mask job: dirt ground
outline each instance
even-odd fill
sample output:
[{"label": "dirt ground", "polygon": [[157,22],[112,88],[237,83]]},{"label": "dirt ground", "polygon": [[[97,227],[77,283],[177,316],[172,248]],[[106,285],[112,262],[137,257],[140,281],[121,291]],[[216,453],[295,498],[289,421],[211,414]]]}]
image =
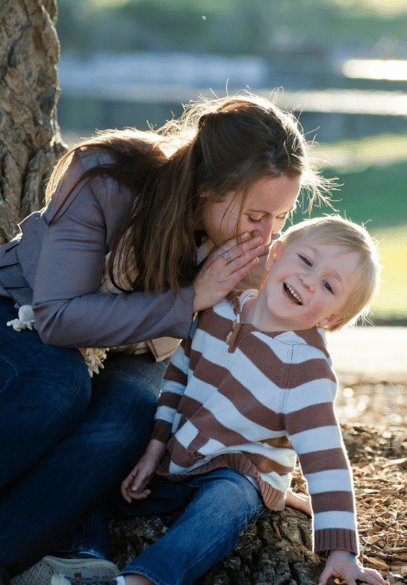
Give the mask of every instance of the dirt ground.
[{"label": "dirt ground", "polygon": [[[365,566],[375,568],[393,585],[407,585],[407,378],[400,375],[391,379],[387,374],[385,379],[371,378],[353,374],[339,374],[339,393],[336,403],[337,411],[353,472],[358,516],[361,551],[360,559]],[[341,579],[336,579],[335,583],[342,583]]]}]

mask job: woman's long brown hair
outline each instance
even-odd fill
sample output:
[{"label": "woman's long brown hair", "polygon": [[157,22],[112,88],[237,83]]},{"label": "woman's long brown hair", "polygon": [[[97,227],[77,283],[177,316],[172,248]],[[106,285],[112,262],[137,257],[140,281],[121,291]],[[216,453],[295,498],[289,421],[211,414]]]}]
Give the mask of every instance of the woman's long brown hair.
[{"label": "woman's long brown hair", "polygon": [[[115,238],[109,261],[109,274],[113,283],[122,291],[157,291],[168,289],[179,291],[181,287],[191,285],[197,273],[195,231],[204,199],[199,196],[205,190],[205,204],[220,201],[231,192],[242,193],[242,209],[250,186],[261,178],[285,175],[290,178],[301,177],[302,185],[308,190],[310,205],[317,199],[325,200],[323,180],[309,164],[306,143],[297,121],[290,114],[283,112],[268,100],[246,94],[211,100],[203,100],[186,108],[179,119],[169,121],[158,131],[143,132],[135,130],[107,131],[92,139],[78,145],[61,158],[52,175],[47,190],[47,199],[51,199],[74,155],[94,150],[109,153],[113,163],[100,165],[85,172],[70,190],[66,198],[59,206],[59,211],[79,183],[85,184],[96,176],[109,176],[125,186],[133,196],[133,210]],[[128,285],[118,283],[114,273],[114,265],[124,267]],[[131,268],[137,265],[138,275],[134,279]],[[240,219],[235,229],[238,236]],[[57,210],[53,222],[60,216]]]}]

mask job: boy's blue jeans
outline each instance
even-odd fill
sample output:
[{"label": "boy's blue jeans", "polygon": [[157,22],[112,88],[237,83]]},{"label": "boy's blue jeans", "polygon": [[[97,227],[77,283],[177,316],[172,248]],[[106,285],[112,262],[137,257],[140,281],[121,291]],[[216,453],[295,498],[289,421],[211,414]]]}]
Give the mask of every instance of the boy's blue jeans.
[{"label": "boy's blue jeans", "polygon": [[69,527],[76,522],[84,510],[89,510],[127,475],[144,451],[148,442],[162,378],[167,362],[154,363],[148,356],[109,355],[103,370],[91,380],[81,356],[77,350],[44,345],[35,331],[26,330],[17,332],[6,326],[6,322],[17,317],[12,300],[0,298],[0,536],[0,568],[7,569],[11,575],[20,572],[60,545],[69,532]]},{"label": "boy's blue jeans", "polygon": [[[182,482],[174,482],[155,476],[148,486],[152,493],[144,500],[135,500],[129,505],[119,495],[115,503],[130,517],[147,517],[164,515],[183,510],[185,511],[163,536],[127,565],[120,574],[124,575],[134,573],[142,574],[158,585],[187,585],[192,583],[235,548],[240,533],[249,523],[257,518],[265,509],[259,492],[249,480],[235,470],[227,468],[219,468],[202,475],[190,476]],[[75,546],[98,554],[106,558],[109,550],[104,547],[103,513],[102,509],[90,516],[84,524],[84,531]]]}]

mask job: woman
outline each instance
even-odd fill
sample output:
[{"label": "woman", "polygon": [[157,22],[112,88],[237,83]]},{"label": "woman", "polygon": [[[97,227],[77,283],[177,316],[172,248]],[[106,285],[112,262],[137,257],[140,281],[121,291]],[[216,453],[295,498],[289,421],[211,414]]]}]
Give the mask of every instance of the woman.
[{"label": "woman", "polygon": [[[264,99],[242,95],[202,102],[186,110],[180,120],[168,122],[161,131],[144,133],[133,130],[105,133],[74,148],[57,165],[48,185],[46,207],[21,222],[22,235],[0,249],[0,318],[1,444],[0,563],[5,584],[8,576],[19,573],[57,545],[62,546],[65,529],[124,477],[146,447],[165,363],[177,343],[162,337],[181,338],[187,335],[194,312],[214,305],[258,265],[258,258],[295,207],[301,186],[309,189],[310,202],[321,195],[321,179],[308,165],[305,141],[295,120]],[[32,306],[36,330],[16,331],[5,323],[16,325],[16,305]],[[88,370],[99,371],[99,365],[105,368],[91,378]]]}]

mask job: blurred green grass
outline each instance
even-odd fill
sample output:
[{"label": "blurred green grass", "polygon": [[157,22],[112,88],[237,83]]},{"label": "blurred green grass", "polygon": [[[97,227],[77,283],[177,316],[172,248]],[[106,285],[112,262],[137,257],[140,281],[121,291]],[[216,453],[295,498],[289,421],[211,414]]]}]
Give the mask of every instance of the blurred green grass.
[{"label": "blurred green grass", "polygon": [[[383,135],[355,141],[345,141],[332,144],[320,144],[315,149],[315,156],[325,177],[334,178],[340,186],[339,190],[333,192],[333,204],[340,214],[358,223],[362,223],[377,241],[381,256],[382,272],[382,283],[372,307],[372,318],[380,320],[407,320],[407,135]],[[311,214],[315,216],[331,212],[327,207],[317,208]],[[300,212],[296,213],[294,221],[300,220]]]}]

